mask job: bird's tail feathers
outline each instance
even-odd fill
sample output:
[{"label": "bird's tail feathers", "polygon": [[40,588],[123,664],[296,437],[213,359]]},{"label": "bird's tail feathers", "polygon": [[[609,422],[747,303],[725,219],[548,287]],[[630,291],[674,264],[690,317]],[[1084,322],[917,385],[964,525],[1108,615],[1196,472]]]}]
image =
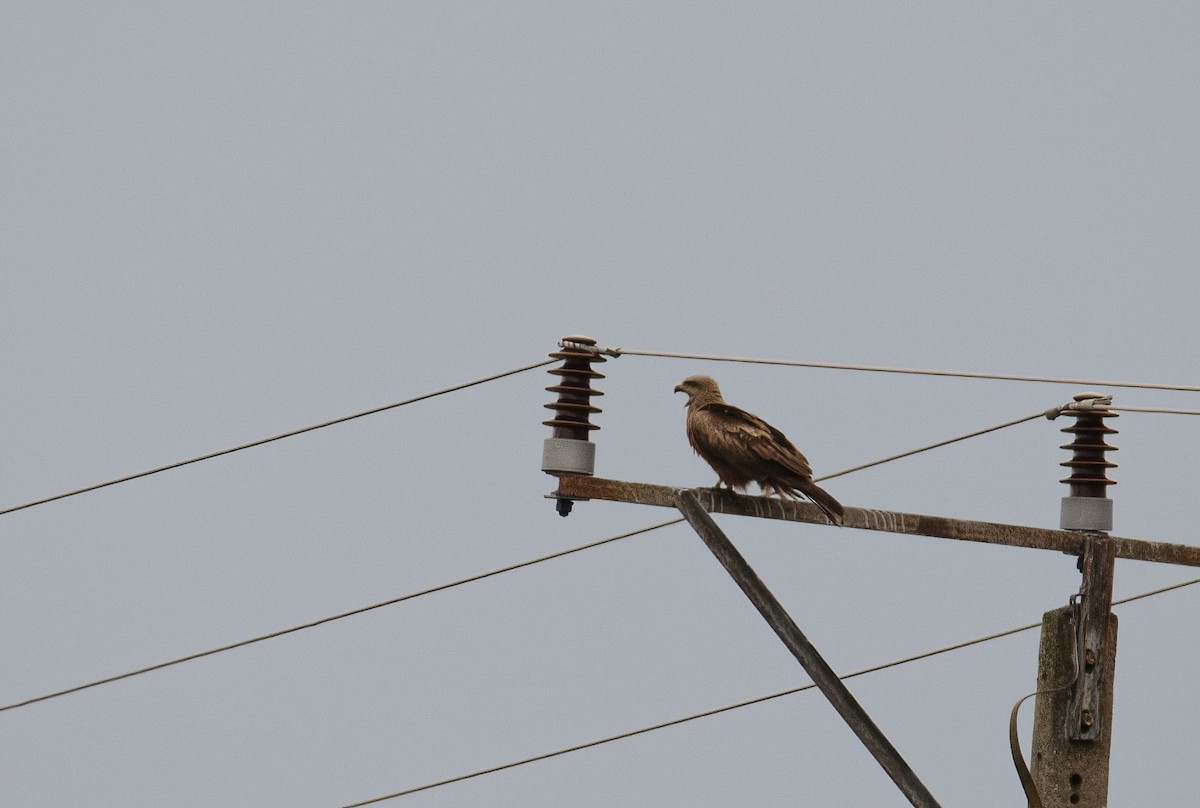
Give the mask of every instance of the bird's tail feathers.
[{"label": "bird's tail feathers", "polygon": [[815,484],[811,483],[802,490],[825,514],[835,525],[841,526],[844,518],[844,507],[830,494]]},{"label": "bird's tail feathers", "polygon": [[834,497],[811,481],[803,481],[797,482],[793,480],[786,482],[777,479],[759,482],[764,496],[771,496],[778,495],[782,498],[796,500],[806,498],[813,502],[835,526],[843,525],[844,508]]}]

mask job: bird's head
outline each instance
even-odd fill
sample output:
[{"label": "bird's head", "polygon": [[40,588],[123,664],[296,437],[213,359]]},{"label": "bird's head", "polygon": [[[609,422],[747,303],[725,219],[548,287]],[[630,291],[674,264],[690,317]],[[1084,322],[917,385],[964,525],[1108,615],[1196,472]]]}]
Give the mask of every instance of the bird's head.
[{"label": "bird's head", "polygon": [[685,406],[691,405],[698,397],[710,400],[721,401],[721,393],[716,380],[709,376],[703,375],[694,375],[688,377],[674,388],[675,392],[684,392],[688,397]]}]

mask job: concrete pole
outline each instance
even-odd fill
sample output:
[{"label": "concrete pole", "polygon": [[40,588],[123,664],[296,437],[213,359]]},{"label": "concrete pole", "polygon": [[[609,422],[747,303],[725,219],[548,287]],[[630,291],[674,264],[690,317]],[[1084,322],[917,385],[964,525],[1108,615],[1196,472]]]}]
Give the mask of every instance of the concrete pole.
[{"label": "concrete pole", "polygon": [[1117,616],[1110,613],[1100,658],[1100,726],[1104,729],[1095,740],[1070,740],[1067,732],[1076,668],[1076,632],[1073,608],[1068,606],[1047,612],[1043,618],[1039,657],[1038,690],[1043,691],[1036,699],[1032,752],[1032,775],[1044,808],[1105,808],[1107,802],[1112,721],[1113,689],[1117,642]]}]

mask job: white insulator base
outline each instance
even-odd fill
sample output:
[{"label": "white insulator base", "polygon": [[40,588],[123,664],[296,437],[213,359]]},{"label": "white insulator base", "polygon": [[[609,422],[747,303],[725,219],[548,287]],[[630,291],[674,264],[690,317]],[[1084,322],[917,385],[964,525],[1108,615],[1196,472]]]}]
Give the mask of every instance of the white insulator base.
[{"label": "white insulator base", "polygon": [[548,474],[564,473],[586,475],[594,475],[596,445],[589,441],[559,438],[547,438],[544,442],[542,461],[542,470]]},{"label": "white insulator base", "polygon": [[1113,501],[1107,498],[1091,497],[1064,497],[1061,502],[1060,521],[1060,529],[1111,532],[1113,523]]}]

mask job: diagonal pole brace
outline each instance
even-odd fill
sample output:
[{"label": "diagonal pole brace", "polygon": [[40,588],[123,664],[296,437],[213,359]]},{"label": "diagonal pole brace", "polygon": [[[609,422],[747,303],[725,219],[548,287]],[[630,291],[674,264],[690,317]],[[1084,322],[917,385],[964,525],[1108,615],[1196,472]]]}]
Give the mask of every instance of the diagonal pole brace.
[{"label": "diagonal pole brace", "polygon": [[691,489],[679,489],[675,494],[677,508],[688,521],[738,585],[797,659],[816,685],[913,805],[917,808],[939,808],[938,804],[898,752],[804,635],[782,606],[704,509]]}]

